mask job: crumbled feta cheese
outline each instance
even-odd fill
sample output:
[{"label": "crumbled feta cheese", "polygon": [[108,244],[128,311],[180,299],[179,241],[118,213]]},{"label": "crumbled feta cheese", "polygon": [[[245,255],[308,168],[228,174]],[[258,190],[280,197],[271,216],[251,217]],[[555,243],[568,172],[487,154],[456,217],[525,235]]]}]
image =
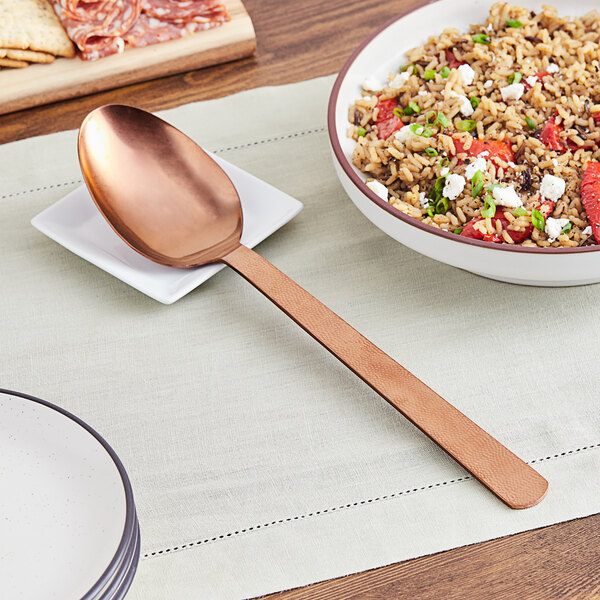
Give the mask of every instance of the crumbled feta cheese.
[{"label": "crumbled feta cheese", "polygon": [[463,64],[458,67],[458,71],[460,72],[462,77],[463,85],[470,85],[473,83],[475,76],[475,71],[467,64]]},{"label": "crumbled feta cheese", "polygon": [[564,180],[558,177],[548,174],[543,177],[540,189],[540,194],[547,199],[556,203],[565,192],[566,184]]},{"label": "crumbled feta cheese", "polygon": [[497,187],[493,189],[493,196],[496,204],[506,207],[513,208],[517,208],[523,206],[522,200],[512,185],[507,187]]},{"label": "crumbled feta cheese", "polygon": [[425,192],[420,192],[419,196],[419,200],[420,204],[423,209],[427,209],[429,206],[429,199],[427,199],[426,194]]},{"label": "crumbled feta cheese", "polygon": [[548,217],[545,221],[545,231],[549,237],[549,241],[552,242],[560,235],[563,228],[570,222],[569,219],[563,218],[555,219],[557,218]]},{"label": "crumbled feta cheese", "polygon": [[487,28],[489,31],[493,31],[494,29],[493,25],[494,24],[490,23]]},{"label": "crumbled feta cheese", "polygon": [[412,69],[408,69],[403,72],[398,74],[393,78],[389,84],[389,87],[396,90],[402,88],[406,83],[410,77],[412,73]]},{"label": "crumbled feta cheese", "polygon": [[532,75],[527,77],[526,76],[525,80],[530,87],[534,87],[538,81],[538,77],[534,76],[536,75]]},{"label": "crumbled feta cheese", "polygon": [[590,225],[589,225],[582,231],[582,235],[588,236],[592,234],[592,229]]},{"label": "crumbled feta cheese", "polygon": [[523,83],[513,83],[513,84],[500,88],[501,95],[504,102],[508,100],[519,100],[523,94],[525,90]]},{"label": "crumbled feta cheese", "polygon": [[443,177],[447,176],[450,172],[450,171],[449,167],[445,166],[447,167],[443,167],[440,172],[440,176]]},{"label": "crumbled feta cheese", "polygon": [[373,180],[366,183],[367,187],[383,200],[388,201],[388,191],[387,187],[378,181]]},{"label": "crumbled feta cheese", "polygon": [[557,73],[560,71],[559,66],[554,63],[552,63],[547,67],[546,72],[551,74],[556,73]]},{"label": "crumbled feta cheese", "polygon": [[377,92],[382,91],[385,85],[379,80],[373,77],[364,80],[362,84],[362,88],[366,91]]},{"label": "crumbled feta cheese", "polygon": [[478,157],[468,165],[465,171],[465,175],[467,179],[472,179],[477,171],[485,172],[487,168],[487,163],[485,159],[481,157]]},{"label": "crumbled feta cheese", "polygon": [[403,126],[400,130],[395,132],[394,138],[404,144],[405,144],[415,136],[416,134],[412,131],[410,126]]},{"label": "crumbled feta cheese", "polygon": [[420,90],[418,93],[419,96],[426,96],[430,93],[428,91],[424,90]]},{"label": "crumbled feta cheese", "polygon": [[453,200],[457,198],[463,191],[466,184],[465,178],[460,175],[456,174],[451,174],[447,176],[445,185],[443,191],[443,196],[449,200]]},{"label": "crumbled feta cheese", "polygon": [[557,167],[559,166],[558,160],[556,158],[552,158],[551,160],[554,166]]},{"label": "crumbled feta cheese", "polygon": [[460,101],[460,111],[465,117],[469,117],[474,113],[474,109],[469,99],[465,96],[459,94],[452,90],[449,96],[458,98]]},{"label": "crumbled feta cheese", "polygon": [[486,80],[484,84],[484,88],[488,89],[489,88],[493,86],[493,80],[489,79],[487,80]]}]

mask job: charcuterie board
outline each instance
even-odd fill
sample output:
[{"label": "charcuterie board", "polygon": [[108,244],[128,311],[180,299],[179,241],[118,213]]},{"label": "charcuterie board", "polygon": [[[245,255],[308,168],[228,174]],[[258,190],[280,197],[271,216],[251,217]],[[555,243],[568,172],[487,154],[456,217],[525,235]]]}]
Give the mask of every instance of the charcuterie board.
[{"label": "charcuterie board", "polygon": [[37,64],[19,69],[0,69],[0,115],[43,104],[75,97],[172,74],[196,69],[241,58],[253,54],[256,47],[256,39],[252,22],[241,0],[225,0],[226,5],[232,20],[223,25],[175,40],[139,48],[131,48],[122,53],[105,57],[95,61],[84,61],[78,58],[59,58],[50,64]]}]

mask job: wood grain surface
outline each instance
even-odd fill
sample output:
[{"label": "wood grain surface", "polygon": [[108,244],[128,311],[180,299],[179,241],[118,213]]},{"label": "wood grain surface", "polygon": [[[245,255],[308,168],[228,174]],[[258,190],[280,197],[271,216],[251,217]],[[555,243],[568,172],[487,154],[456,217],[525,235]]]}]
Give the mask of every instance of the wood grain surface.
[{"label": "wood grain surface", "polygon": [[[90,109],[109,102],[130,103],[149,110],[159,110],[194,101],[218,97],[259,86],[289,83],[336,72],[360,40],[400,11],[423,4],[423,0],[395,0],[383,3],[376,0],[302,0],[244,0],[256,29],[258,48],[255,56],[243,60],[15,113],[0,117],[0,143],[77,127]],[[268,600],[459,600],[546,600],[563,599],[600,600],[600,514],[590,517],[417,559],[271,596]]]}]

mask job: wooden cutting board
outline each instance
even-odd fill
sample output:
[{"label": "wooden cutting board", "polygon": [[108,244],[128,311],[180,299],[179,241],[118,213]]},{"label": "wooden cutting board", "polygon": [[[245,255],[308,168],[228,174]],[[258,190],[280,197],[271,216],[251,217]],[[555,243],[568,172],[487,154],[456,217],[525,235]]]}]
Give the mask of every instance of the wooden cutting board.
[{"label": "wooden cutting board", "polygon": [[38,105],[92,93],[133,83],[230,61],[253,54],[256,48],[256,39],[252,22],[241,0],[225,0],[232,21],[213,29],[201,31],[184,38],[140,48],[127,49],[123,54],[113,55],[94,61],[84,61],[78,58],[60,58],[49,64],[38,64],[18,69],[4,68],[0,70],[0,115]]}]

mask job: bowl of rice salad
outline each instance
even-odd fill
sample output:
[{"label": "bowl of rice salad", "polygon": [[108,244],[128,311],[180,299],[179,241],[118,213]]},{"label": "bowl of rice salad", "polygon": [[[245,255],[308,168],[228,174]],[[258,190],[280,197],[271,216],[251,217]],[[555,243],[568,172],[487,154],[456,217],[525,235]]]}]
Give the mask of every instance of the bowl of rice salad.
[{"label": "bowl of rice salad", "polygon": [[364,41],[345,64],[336,81],[329,101],[328,126],[336,171],[347,194],[368,219],[393,238],[431,258],[491,278],[520,284],[558,286],[600,282],[600,17],[596,0],[581,0],[577,3],[555,2],[555,7],[524,1],[518,4],[465,0],[434,0],[421,8],[399,16]]}]

